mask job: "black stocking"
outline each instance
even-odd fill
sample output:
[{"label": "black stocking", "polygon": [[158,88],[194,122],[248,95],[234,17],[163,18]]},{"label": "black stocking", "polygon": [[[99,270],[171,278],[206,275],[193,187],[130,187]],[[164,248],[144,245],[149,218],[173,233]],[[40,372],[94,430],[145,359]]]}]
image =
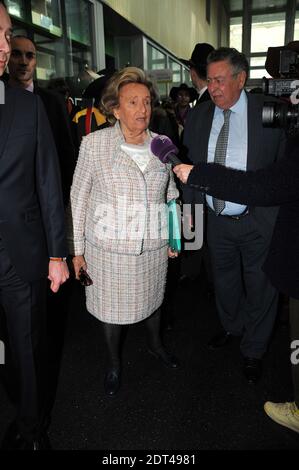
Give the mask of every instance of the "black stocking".
[{"label": "black stocking", "polygon": [[120,351],[121,347],[122,325],[103,323],[103,328],[107,346],[108,350],[108,368],[114,368],[118,370],[120,369]]},{"label": "black stocking", "polygon": [[161,313],[161,309],[159,308],[148,318],[145,320],[146,330],[147,328],[148,344],[150,349],[154,352],[159,352],[164,349],[162,343],[160,333]]}]

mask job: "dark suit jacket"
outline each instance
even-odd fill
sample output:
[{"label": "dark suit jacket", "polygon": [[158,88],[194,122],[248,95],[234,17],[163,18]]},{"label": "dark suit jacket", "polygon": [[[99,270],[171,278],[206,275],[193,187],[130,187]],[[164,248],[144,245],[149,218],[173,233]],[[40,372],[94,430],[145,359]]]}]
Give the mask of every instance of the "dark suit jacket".
[{"label": "dark suit jacket", "polygon": [[56,149],[44,108],[39,98],[33,94],[19,89],[6,87],[5,104],[0,106],[0,235],[19,276],[27,281],[32,281],[47,275],[48,269],[49,256],[59,257],[66,256],[67,252],[65,240],[64,213]]},{"label": "dark suit jacket", "polygon": [[65,207],[67,205],[69,198],[71,184],[76,163],[76,153],[72,135],[71,124],[70,119],[67,113],[66,106],[62,96],[52,91],[39,87],[34,83],[34,93],[39,95],[44,105],[54,138],[55,143],[59,159],[61,177],[64,203]]},{"label": "dark suit jacket", "polygon": [[[247,162],[247,170],[256,170],[264,167],[283,157],[285,145],[285,137],[284,132],[280,129],[265,128],[262,124],[262,112],[263,104],[266,99],[263,95],[255,95],[247,94],[248,100],[248,139]],[[208,145],[215,107],[213,101],[206,101],[199,106],[194,108],[189,114],[185,128],[184,144],[188,150],[190,159],[194,164],[207,161],[208,151]],[[278,211],[278,207],[250,207],[250,212],[257,229],[267,237],[271,235]],[[184,198],[185,202],[204,203],[204,197],[202,193],[191,188],[185,187],[184,194]]]},{"label": "dark suit jacket", "polygon": [[211,100],[211,98],[208,90],[207,89],[197,101],[194,107],[195,108],[200,105],[200,104]]},{"label": "dark suit jacket", "polygon": [[[179,149],[180,159],[183,163],[188,164],[192,164],[192,162],[190,158],[188,150],[184,144],[185,139],[184,136],[184,131],[183,131],[181,136],[181,140]],[[191,109],[196,109],[203,103],[211,100],[210,94],[209,93],[207,89],[202,95],[196,102],[195,106]]]},{"label": "dark suit jacket", "polygon": [[292,297],[299,299],[299,200],[299,136],[288,141],[285,157],[277,162],[265,168],[254,171],[244,172],[227,168],[214,164],[200,163],[194,167],[188,179],[188,184],[198,185],[200,190],[218,198],[255,206],[266,206],[280,204],[280,207],[264,269],[273,284],[276,288]]}]

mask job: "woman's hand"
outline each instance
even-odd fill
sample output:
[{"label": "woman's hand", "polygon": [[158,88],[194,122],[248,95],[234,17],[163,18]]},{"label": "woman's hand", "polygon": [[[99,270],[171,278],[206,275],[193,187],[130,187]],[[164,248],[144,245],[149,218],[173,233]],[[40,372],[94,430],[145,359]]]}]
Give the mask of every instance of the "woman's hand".
[{"label": "woman's hand", "polygon": [[169,248],[168,246],[168,257],[170,258],[174,258],[178,257],[178,253],[179,254],[177,251],[173,251],[170,246]]},{"label": "woman's hand", "polygon": [[72,261],[75,273],[75,276],[78,281],[79,279],[79,272],[82,267],[85,271],[87,269],[87,265],[85,259],[83,255],[79,255],[73,257]]}]

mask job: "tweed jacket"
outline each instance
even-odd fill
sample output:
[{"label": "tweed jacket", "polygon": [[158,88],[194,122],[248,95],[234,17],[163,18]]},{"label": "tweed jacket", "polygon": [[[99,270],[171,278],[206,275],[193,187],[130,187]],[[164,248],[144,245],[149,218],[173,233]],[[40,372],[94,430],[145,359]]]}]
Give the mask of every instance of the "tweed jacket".
[{"label": "tweed jacket", "polygon": [[[170,166],[161,163],[155,156],[151,155],[148,165],[143,174],[138,166],[120,147],[125,141],[118,122],[115,126],[97,131],[83,138],[80,150],[78,161],[73,180],[68,215],[68,236],[70,252],[75,255],[83,255],[85,250],[85,240],[95,246],[108,251],[125,254],[137,255],[143,252],[160,248],[168,244],[168,214],[166,202],[178,197],[178,193]],[[151,138],[157,134],[149,133]]]}]

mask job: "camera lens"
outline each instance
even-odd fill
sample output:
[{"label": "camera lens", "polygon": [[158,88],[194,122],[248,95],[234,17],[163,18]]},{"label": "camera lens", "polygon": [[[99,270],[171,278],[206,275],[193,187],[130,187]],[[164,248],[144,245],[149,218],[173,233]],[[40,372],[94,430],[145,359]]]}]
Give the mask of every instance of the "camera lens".
[{"label": "camera lens", "polygon": [[267,103],[265,104],[264,104],[262,112],[262,122],[265,127],[270,127],[272,126],[274,122],[275,110],[275,104],[273,103]]},{"label": "camera lens", "polygon": [[298,118],[298,107],[287,103],[267,102],[263,105],[262,116],[262,122],[265,127],[273,127],[282,128],[286,129],[292,126],[296,125]]}]

